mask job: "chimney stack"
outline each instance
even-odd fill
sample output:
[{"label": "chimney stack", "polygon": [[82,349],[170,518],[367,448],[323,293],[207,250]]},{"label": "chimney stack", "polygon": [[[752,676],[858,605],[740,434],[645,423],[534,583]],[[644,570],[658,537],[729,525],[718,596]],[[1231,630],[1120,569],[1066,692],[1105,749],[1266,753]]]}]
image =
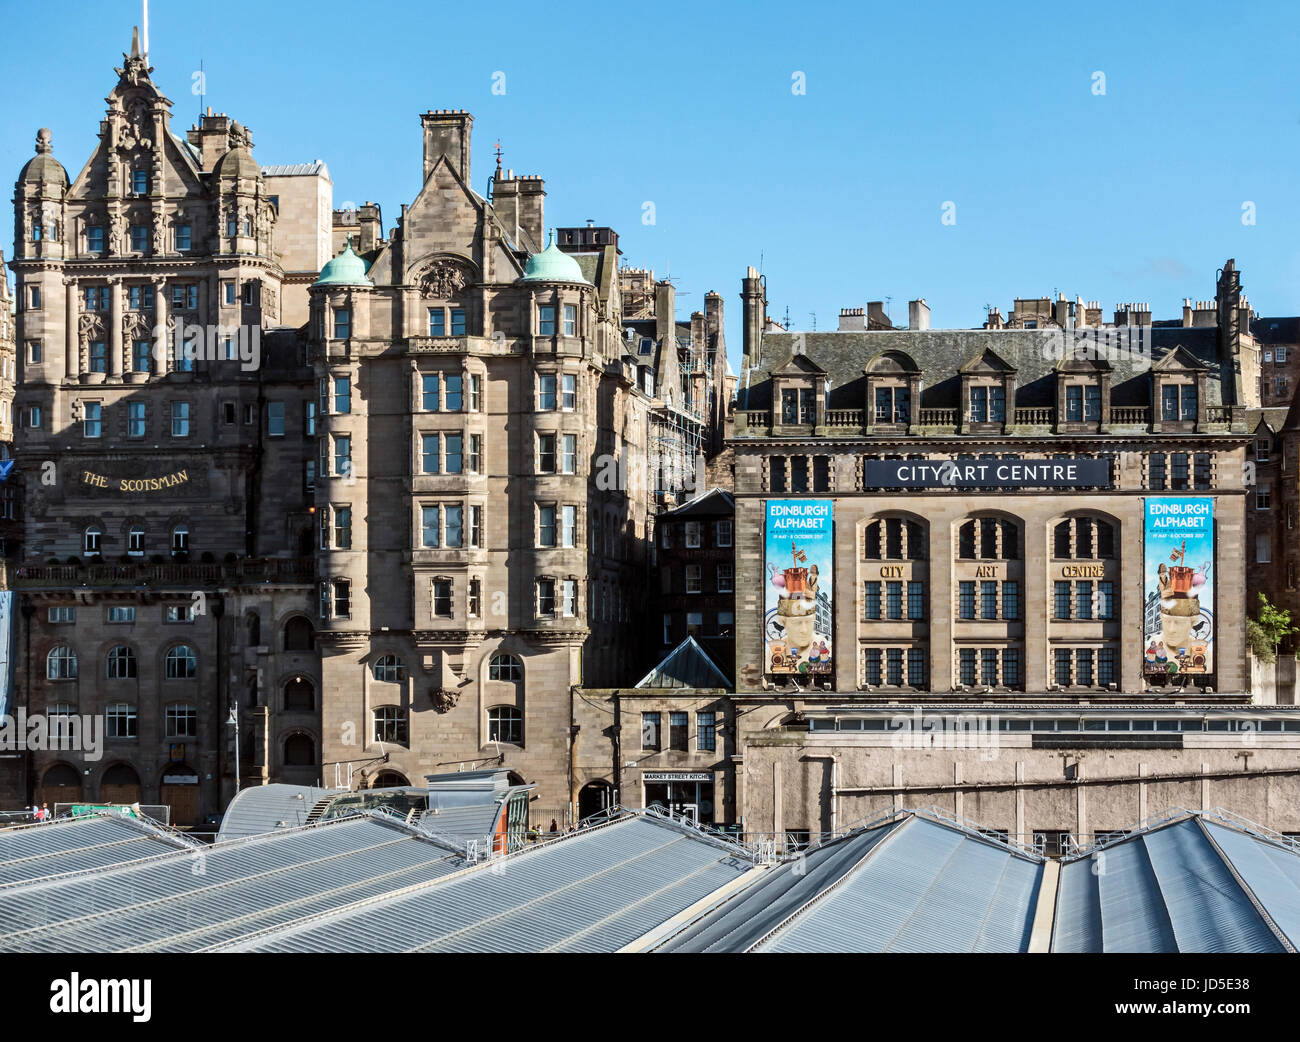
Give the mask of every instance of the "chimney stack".
[{"label": "chimney stack", "polygon": [[464,110],[436,110],[421,114],[423,133],[423,158],[424,180],[428,180],[429,175],[441,156],[445,155],[459,176],[466,184],[470,184],[470,145],[473,116]]},{"label": "chimney stack", "polygon": [[930,330],[930,310],[924,297],[909,302],[909,330]]}]

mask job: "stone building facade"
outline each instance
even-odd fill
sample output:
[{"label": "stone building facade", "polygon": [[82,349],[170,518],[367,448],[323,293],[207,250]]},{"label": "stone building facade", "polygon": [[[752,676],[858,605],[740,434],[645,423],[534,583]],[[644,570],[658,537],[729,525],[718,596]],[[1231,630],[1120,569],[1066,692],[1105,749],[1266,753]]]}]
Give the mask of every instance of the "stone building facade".
[{"label": "stone building facade", "polygon": [[280,331],[284,268],[276,247],[277,212],[244,127],[224,115],[206,115],[183,138],[171,130],[171,104],[152,80],[147,58],[134,42],[108,99],[96,149],[72,181],[54,156],[50,132],[43,129],[15,187],[17,338],[20,343],[17,472],[25,499],[19,560],[11,578],[22,598],[15,701],[32,714],[102,718],[108,733],[97,760],[61,749],[29,753],[29,795],[48,802],[90,799],[170,804],[179,823],[217,813],[234,783],[233,727],[226,724],[231,707],[239,708],[243,779],[318,777],[318,670],[311,649],[315,601],[309,533],[315,528],[308,497],[314,448],[304,432],[306,403],[313,400],[304,344],[293,330]]},{"label": "stone building facade", "polygon": [[645,459],[652,401],[624,353],[615,244],[554,243],[542,250],[544,181],[496,169],[490,202],[469,188],[472,115],[442,110],[422,114],[425,184],[389,239],[346,246],[313,286],[308,340],[320,394],[317,562],[322,679],[329,693],[322,720],[326,781],[335,762],[374,781],[414,781],[435,770],[498,759],[537,783],[549,810],[568,805],[572,772],[571,703],[580,684],[608,684],[629,670],[646,571]]},{"label": "stone building facade", "polygon": [[[1175,322],[1154,321],[1147,305],[1121,305],[1110,323],[1089,303],[1018,300],[1006,320],[994,312],[981,330],[931,330],[927,310],[913,305],[907,330],[851,313],[836,333],[789,333],[767,320],[764,283],[752,269],[743,283],[745,359],[731,442],[735,455],[737,667],[728,767],[717,776],[717,787],[749,832],[820,832],[893,806],[935,803],[1028,840],[1033,832],[1078,834],[1121,827],[1178,799],[1199,805],[1206,784],[1239,813],[1263,815],[1275,829],[1300,825],[1268,810],[1272,796],[1295,791],[1288,710],[1272,709],[1267,724],[1243,725],[1251,698],[1242,620],[1247,610],[1247,542],[1257,511],[1252,432],[1259,421],[1261,362],[1236,268],[1230,260],[1220,272],[1215,303]],[[1196,566],[1215,577],[1212,667],[1198,672],[1196,654],[1168,652],[1184,669],[1155,668],[1150,615],[1173,610],[1148,582],[1147,500],[1155,513],[1189,500],[1213,503],[1214,558]],[[795,640],[765,593],[774,577],[806,584],[808,571],[769,562],[766,508],[773,502],[828,504],[833,523],[832,667],[803,673],[776,668],[770,648]],[[960,729],[987,718],[1002,754],[946,743],[942,729]],[[918,741],[908,743],[883,719],[916,714]],[[1248,763],[1263,727],[1278,734]],[[1147,787],[1145,774],[1171,779]]]}]

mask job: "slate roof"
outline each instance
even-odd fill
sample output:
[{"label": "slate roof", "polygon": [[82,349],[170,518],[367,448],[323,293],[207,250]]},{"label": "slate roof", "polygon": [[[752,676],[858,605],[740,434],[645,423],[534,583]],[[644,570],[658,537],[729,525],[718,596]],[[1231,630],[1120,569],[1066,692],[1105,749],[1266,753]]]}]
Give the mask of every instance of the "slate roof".
[{"label": "slate roof", "polygon": [[730,517],[734,515],[734,499],[731,493],[718,487],[713,487],[690,500],[658,515],[658,520],[672,519],[677,520],[695,517]]},{"label": "slate roof", "polygon": [[[1055,376],[1062,340],[1060,330],[889,330],[862,332],[764,333],[758,363],[740,375],[737,407],[743,410],[771,408],[772,403],[771,374],[791,362],[797,338],[803,342],[805,357],[827,373],[830,383],[828,409],[863,409],[866,398],[865,366],[876,356],[887,351],[901,352],[914,360],[923,372],[922,408],[954,408],[960,404],[960,369],[988,349],[1017,369],[1017,406],[1024,407],[1055,405]],[[1149,405],[1150,397],[1149,369],[1175,347],[1182,347],[1211,370],[1206,389],[1206,405],[1226,404],[1220,381],[1232,386],[1231,373],[1218,361],[1217,330],[1211,327],[1152,328],[1149,333],[1153,357],[1121,354],[1110,361],[1113,405]]]},{"label": "slate roof", "polygon": [[1256,341],[1265,346],[1280,344],[1288,346],[1300,344],[1300,317],[1256,317],[1250,324],[1250,330]]}]

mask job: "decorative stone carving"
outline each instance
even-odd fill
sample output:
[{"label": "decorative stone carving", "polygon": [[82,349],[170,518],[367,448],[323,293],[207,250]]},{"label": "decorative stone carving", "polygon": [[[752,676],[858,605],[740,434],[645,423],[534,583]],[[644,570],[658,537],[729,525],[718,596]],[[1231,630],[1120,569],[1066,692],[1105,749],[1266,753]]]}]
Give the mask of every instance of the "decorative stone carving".
[{"label": "decorative stone carving", "polygon": [[111,218],[111,249],[113,254],[121,256],[126,254],[127,221],[125,215],[118,213]]},{"label": "decorative stone carving", "polygon": [[431,699],[434,710],[441,715],[448,712],[458,704],[460,696],[460,691],[439,688],[431,691]]},{"label": "decorative stone carving", "polygon": [[80,341],[84,344],[103,337],[104,325],[100,316],[95,313],[88,312],[80,315],[78,324]]},{"label": "decorative stone carving", "polygon": [[422,275],[420,281],[421,291],[424,296],[442,300],[450,300],[462,292],[473,280],[471,272],[466,265],[447,259],[434,261]]}]

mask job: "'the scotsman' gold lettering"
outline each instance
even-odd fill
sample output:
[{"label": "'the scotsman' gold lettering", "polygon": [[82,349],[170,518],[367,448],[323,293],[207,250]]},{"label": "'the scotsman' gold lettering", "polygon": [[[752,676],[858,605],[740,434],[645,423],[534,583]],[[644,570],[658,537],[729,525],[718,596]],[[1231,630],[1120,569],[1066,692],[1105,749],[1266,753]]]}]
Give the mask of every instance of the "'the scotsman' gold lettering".
[{"label": "'the scotsman' gold lettering", "polygon": [[[158,477],[144,478],[124,478],[118,479],[117,492],[153,492],[171,488],[188,482],[188,469],[183,469],[172,473]],[[106,476],[83,470],[83,483],[98,488],[109,488],[109,480]]]}]

